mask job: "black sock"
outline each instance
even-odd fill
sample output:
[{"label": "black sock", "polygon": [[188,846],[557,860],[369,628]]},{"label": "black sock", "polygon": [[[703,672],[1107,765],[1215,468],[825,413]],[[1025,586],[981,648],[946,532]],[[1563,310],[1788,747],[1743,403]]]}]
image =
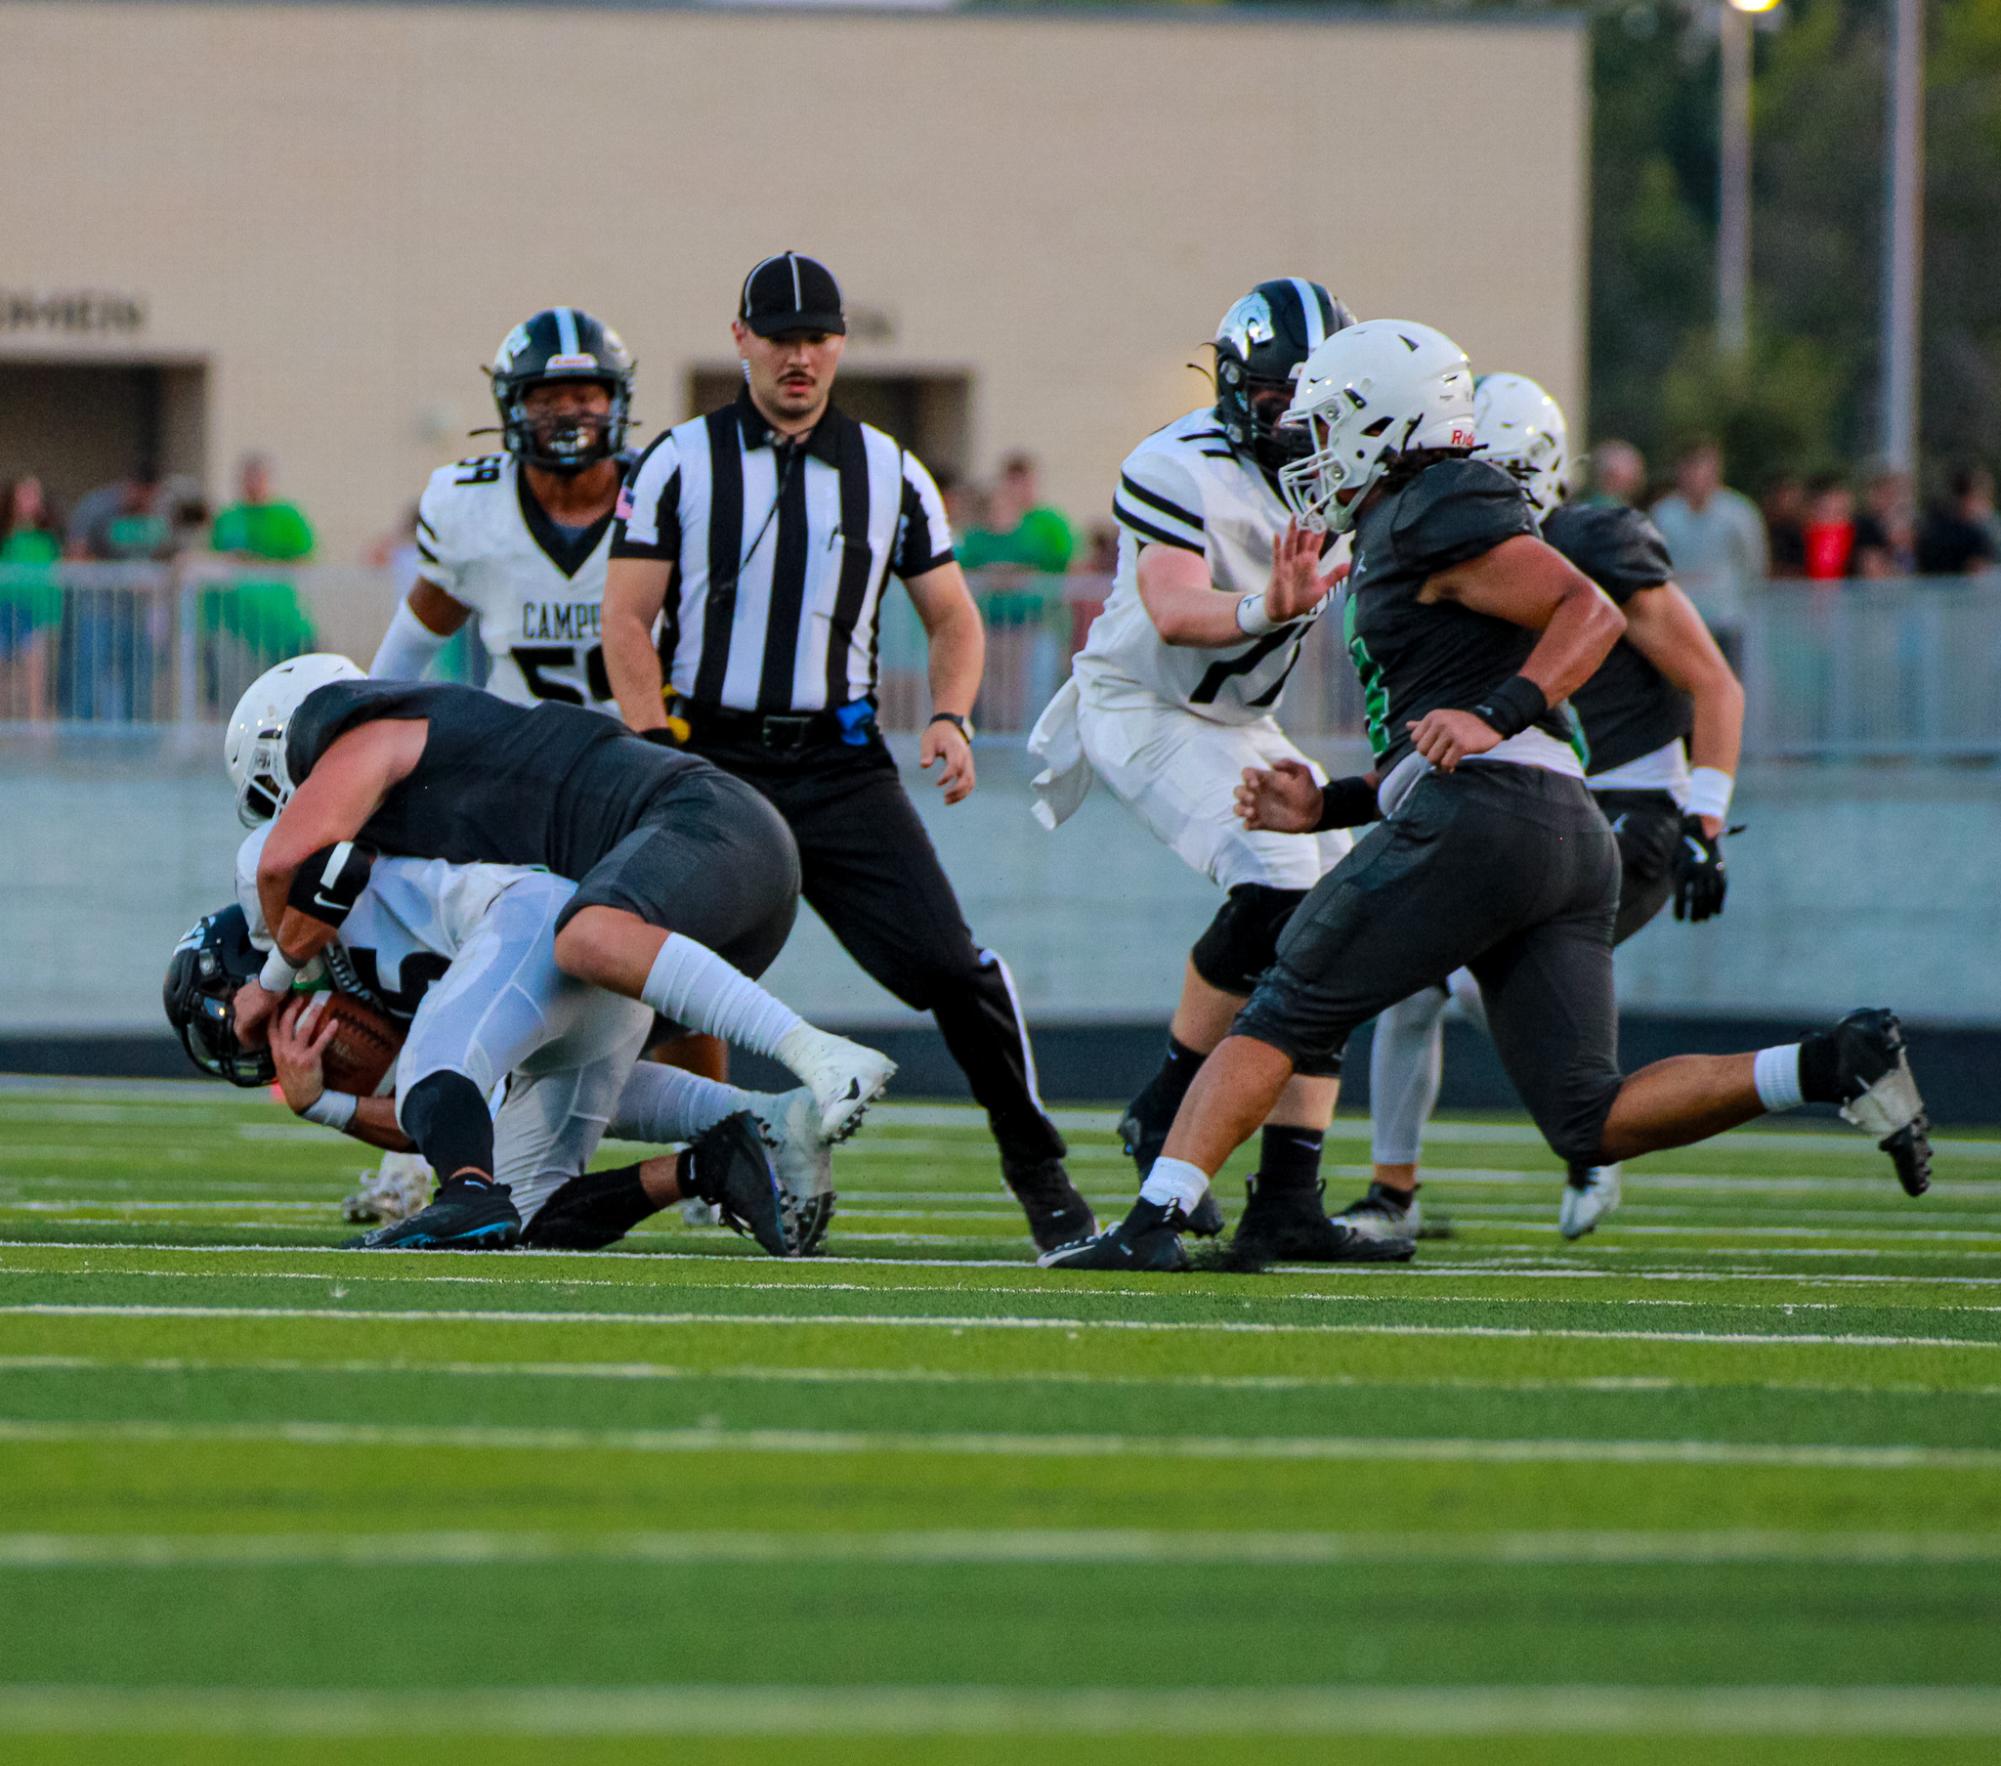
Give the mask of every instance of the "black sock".
[{"label": "black sock", "polygon": [[1154,1106],[1162,1113],[1171,1117],[1179,1109],[1205,1058],[1202,1054],[1182,1044],[1170,1033],[1160,1067],[1146,1089]]},{"label": "black sock", "polygon": [[550,1196],[525,1229],[521,1243],[527,1248],[593,1250],[609,1246],[658,1209],[646,1194],[638,1163],[606,1171],[594,1172],[570,1180]]},{"label": "black sock", "polygon": [[1833,1036],[1825,1032],[1815,1032],[1804,1037],[1800,1045],[1799,1070],[1801,1093],[1808,1102],[1840,1104],[1847,1101],[1839,1083],[1838,1054]]},{"label": "black sock", "polygon": [[1317,1188],[1325,1134],[1300,1127],[1266,1125],[1261,1134],[1258,1180],[1260,1189],[1268,1193],[1311,1191]]},{"label": "black sock", "polygon": [[494,1143],[492,1122],[483,1093],[469,1078],[453,1071],[439,1071],[426,1076],[402,1098],[398,1114],[404,1131],[443,1182],[447,1183],[464,1174],[490,1181],[494,1165]]}]

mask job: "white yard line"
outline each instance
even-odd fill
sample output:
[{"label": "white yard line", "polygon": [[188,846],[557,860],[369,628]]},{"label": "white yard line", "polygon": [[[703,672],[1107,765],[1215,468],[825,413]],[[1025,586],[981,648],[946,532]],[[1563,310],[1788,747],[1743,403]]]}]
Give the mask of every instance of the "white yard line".
[{"label": "white yard line", "polygon": [[1747,1686],[1663,1688],[1590,1685],[1084,1688],[850,1684],[592,1687],[481,1686],[449,1700],[431,1691],[385,1692],[338,1688],[265,1689],[223,1685],[149,1689],[81,1685],[0,1689],[0,1732],[79,1735],[132,1734],[394,1738],[488,1735],[555,1737],[614,1736],[1120,1736],[1445,1736],[1479,1740],[1494,1736],[1591,1735],[2001,1737],[2001,1688],[1954,1686]]},{"label": "white yard line", "polygon": [[897,1530],[881,1532],[725,1531],[575,1533],[524,1529],[341,1533],[232,1534],[0,1533],[0,1569],[341,1566],[353,1568],[599,1562],[786,1565],[809,1562],[902,1564],[1245,1565],[1296,1568],[1343,1564],[1698,1565],[1741,1563],[1968,1565],[2001,1562],[2001,1534],[1740,1530],[1698,1532],[1556,1531],[1377,1533],[1066,1529]]},{"label": "white yard line", "polygon": [[882,1368],[748,1364],[707,1366],[644,1362],[420,1360],[375,1358],[307,1359],[144,1356],[0,1355],[0,1371],[187,1374],[325,1375],[372,1378],[390,1376],[639,1382],[731,1381],[761,1383],[900,1385],[959,1387],[1072,1385],[1096,1388],[1182,1389],[1215,1392],[1294,1393],[1335,1390],[1650,1393],[1673,1391],[1719,1394],[1742,1391],[1908,1397],[2001,1398],[2001,1384],[1942,1387],[1930,1383],[1781,1380],[1692,1381],[1651,1375],[1493,1378],[1452,1375],[1281,1375],[1184,1373],[1128,1374],[1071,1370]]},{"label": "white yard line", "polygon": [[1380,1462],[1639,1465],[1674,1464],[1883,1472],[1926,1469],[1978,1472],[2001,1470],[2001,1449],[1950,1448],[1915,1444],[1741,1443],[1698,1440],[1625,1440],[1179,1435],[688,1428],[587,1429],[564,1426],[406,1425],[274,1420],[269,1422],[31,1421],[0,1419],[0,1443],[126,1442],[158,1445],[199,1442],[313,1447],[638,1454],[895,1455],[1045,1459],[1159,1459],[1250,1462]]},{"label": "white yard line", "polygon": [[1233,1334],[1372,1335],[1523,1340],[1556,1339],[1738,1345],[1838,1346],[1848,1348],[1955,1348],[2001,1351],[2001,1339],[1900,1335],[1613,1330],[1604,1329],[1223,1320],[1164,1320],[1052,1317],[691,1312],[627,1313],[455,1308],[411,1309],[192,1306],[36,1303],[0,1305],[0,1316],[228,1319],[312,1319],[336,1321],[563,1325],[639,1327],[843,1327],[937,1330],[1059,1330],[1080,1334],[1088,1330]]}]

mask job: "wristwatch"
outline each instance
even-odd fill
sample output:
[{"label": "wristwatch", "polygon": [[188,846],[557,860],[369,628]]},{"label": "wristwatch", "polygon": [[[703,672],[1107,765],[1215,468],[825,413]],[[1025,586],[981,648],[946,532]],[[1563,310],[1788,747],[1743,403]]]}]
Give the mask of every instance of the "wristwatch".
[{"label": "wristwatch", "polygon": [[962,736],[970,743],[974,734],[972,723],[967,716],[951,712],[936,712],[928,721],[927,726],[941,722],[949,723],[958,729]]}]

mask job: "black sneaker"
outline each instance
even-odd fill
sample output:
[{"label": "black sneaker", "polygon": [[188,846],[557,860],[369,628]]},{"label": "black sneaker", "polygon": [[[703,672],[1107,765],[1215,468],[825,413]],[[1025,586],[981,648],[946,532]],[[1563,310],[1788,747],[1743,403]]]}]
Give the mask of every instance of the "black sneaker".
[{"label": "black sneaker", "polygon": [[343,1248],[408,1249],[505,1250],[519,1243],[523,1224],[508,1187],[483,1178],[456,1177],[442,1184],[430,1204],[412,1216],[345,1243]]},{"label": "black sneaker", "polygon": [[1903,1190],[1911,1196],[1922,1195],[1930,1186],[1931,1151],[1928,1119],[1913,1075],[1898,1017],[1886,1008],[1853,1011],[1829,1032],[1834,1044],[1843,1119],[1872,1136],[1890,1157]]},{"label": "black sneaker", "polygon": [[1098,1223],[1093,1210],[1074,1185],[1061,1158],[1018,1163],[1003,1159],[1003,1178],[1027,1215],[1031,1234],[1038,1251],[1050,1251],[1097,1233]]},{"label": "black sneaker", "polygon": [[1041,1267],[1058,1269],[1164,1272],[1186,1271],[1190,1264],[1177,1232],[1183,1217],[1178,1209],[1142,1200],[1136,1200],[1126,1218],[1113,1228],[1047,1251],[1037,1260]]},{"label": "black sneaker", "polygon": [[[1128,1106],[1117,1128],[1125,1154],[1133,1159],[1142,1184],[1162,1152],[1173,1121],[1172,1113],[1163,1115],[1154,1110],[1150,1084]],[[1214,1237],[1226,1230],[1227,1222],[1211,1188],[1184,1220],[1183,1230],[1198,1237]]]},{"label": "black sneaker", "polygon": [[1344,1226],[1359,1237],[1384,1241],[1412,1241],[1427,1234],[1423,1230],[1422,1205],[1415,1192],[1406,1193],[1372,1182],[1363,1197],[1333,1216],[1335,1223]]},{"label": "black sneaker", "polygon": [[777,1258],[800,1254],[799,1224],[794,1206],[778,1179],[754,1116],[741,1110],[710,1129],[690,1144],[685,1155],[683,1188],[718,1206],[724,1223]]},{"label": "black sneaker", "polygon": [[1310,1189],[1273,1190],[1261,1187],[1255,1175],[1247,1181],[1247,1204],[1230,1247],[1235,1259],[1244,1264],[1278,1262],[1409,1262],[1415,1253],[1415,1236],[1372,1236],[1324,1214],[1324,1185],[1316,1184]]}]

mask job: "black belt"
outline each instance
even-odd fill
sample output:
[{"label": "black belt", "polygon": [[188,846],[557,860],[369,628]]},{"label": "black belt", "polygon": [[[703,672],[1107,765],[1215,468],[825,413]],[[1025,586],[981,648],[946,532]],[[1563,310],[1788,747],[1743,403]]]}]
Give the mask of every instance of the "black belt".
[{"label": "black belt", "polygon": [[839,744],[843,739],[843,728],[837,713],[825,710],[806,713],[763,713],[677,699],[670,709],[672,714],[688,721],[693,743],[711,740],[763,748],[771,752],[789,753],[824,744]]}]

